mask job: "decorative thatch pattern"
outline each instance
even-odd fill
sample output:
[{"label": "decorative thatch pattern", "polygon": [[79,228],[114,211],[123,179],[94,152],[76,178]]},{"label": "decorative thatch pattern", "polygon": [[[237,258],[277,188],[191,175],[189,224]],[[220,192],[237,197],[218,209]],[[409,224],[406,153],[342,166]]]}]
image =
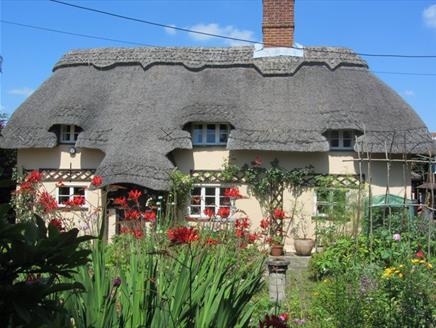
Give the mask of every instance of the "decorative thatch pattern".
[{"label": "decorative thatch pattern", "polygon": [[168,173],[174,166],[167,156],[174,149],[192,149],[190,134],[182,128],[189,122],[229,122],[233,127],[227,147],[233,150],[262,150],[324,152],[330,149],[324,133],[332,129],[352,129],[367,133],[368,139],[360,144],[365,151],[384,152],[386,143],[392,145],[392,152],[425,153],[432,147],[431,138],[424,124],[414,111],[393,91],[368,71],[366,62],[347,49],[329,48],[306,48],[303,57],[286,56],[262,58],[253,58],[253,47],[230,48],[145,48],[93,49],[68,52],[55,66],[52,76],[19,107],[0,136],[0,146],[7,148],[55,147],[57,138],[49,129],[56,124],[75,124],[83,129],[76,147],[101,149],[106,155],[96,173],[104,177],[105,184],[129,182],[160,190],[168,188]]}]

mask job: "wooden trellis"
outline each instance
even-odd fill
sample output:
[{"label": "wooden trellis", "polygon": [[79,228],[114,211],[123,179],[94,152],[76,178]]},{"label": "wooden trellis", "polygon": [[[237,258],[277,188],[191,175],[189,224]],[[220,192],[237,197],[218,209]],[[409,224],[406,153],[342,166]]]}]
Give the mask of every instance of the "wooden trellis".
[{"label": "wooden trellis", "polygon": [[[71,181],[86,182],[90,181],[92,177],[95,173],[95,169],[42,169],[38,170],[43,174],[42,180],[45,182]],[[26,170],[26,173],[30,172],[32,170]]]}]

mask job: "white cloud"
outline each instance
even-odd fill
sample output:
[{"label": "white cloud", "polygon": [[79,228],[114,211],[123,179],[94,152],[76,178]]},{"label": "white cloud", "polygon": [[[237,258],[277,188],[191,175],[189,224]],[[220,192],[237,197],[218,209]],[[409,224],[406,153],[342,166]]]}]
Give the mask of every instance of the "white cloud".
[{"label": "white cloud", "polygon": [[404,93],[404,95],[408,97],[412,97],[415,96],[415,92],[412,90],[405,90]]},{"label": "white cloud", "polygon": [[[177,30],[169,27],[165,27],[164,29],[167,34],[171,35],[175,35],[177,32]],[[171,24],[168,26],[176,27],[176,25],[172,24]]]},{"label": "white cloud", "polygon": [[436,4],[430,6],[423,11],[423,17],[424,21],[427,26],[432,28],[436,28]]},{"label": "white cloud", "polygon": [[34,91],[34,89],[26,87],[22,87],[24,88],[18,88],[9,90],[8,93],[8,94],[20,96],[24,96],[27,97],[31,95]]},{"label": "white cloud", "polygon": [[[231,25],[225,26],[221,26],[215,23],[205,24],[200,23],[190,27],[187,27],[188,29],[201,32],[212,34],[220,35],[233,38],[242,39],[253,40],[254,32],[247,30],[241,30]],[[189,33],[190,37],[195,40],[202,41],[206,41],[215,38],[212,36],[194,33]],[[246,42],[242,41],[235,40],[223,39],[228,45],[234,46],[238,45],[247,44]]]}]

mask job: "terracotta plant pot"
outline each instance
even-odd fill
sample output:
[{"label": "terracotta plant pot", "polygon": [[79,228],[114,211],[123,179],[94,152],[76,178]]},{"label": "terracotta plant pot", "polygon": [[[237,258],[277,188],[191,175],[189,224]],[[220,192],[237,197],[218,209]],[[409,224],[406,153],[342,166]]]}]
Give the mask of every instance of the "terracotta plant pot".
[{"label": "terracotta plant pot", "polygon": [[284,249],[283,245],[272,245],[271,248],[270,255],[273,256],[282,256],[284,254],[283,247]]},{"label": "terracotta plant pot", "polygon": [[296,255],[303,256],[310,256],[312,252],[312,250],[315,244],[315,241],[311,239],[295,239],[294,241],[294,245],[296,253]]}]

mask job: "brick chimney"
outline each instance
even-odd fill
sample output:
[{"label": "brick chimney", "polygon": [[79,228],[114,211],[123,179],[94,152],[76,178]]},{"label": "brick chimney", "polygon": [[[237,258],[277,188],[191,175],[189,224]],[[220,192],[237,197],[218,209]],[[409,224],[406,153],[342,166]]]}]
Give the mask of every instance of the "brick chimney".
[{"label": "brick chimney", "polygon": [[294,39],[294,0],[263,0],[263,39],[264,47],[293,47]]}]

